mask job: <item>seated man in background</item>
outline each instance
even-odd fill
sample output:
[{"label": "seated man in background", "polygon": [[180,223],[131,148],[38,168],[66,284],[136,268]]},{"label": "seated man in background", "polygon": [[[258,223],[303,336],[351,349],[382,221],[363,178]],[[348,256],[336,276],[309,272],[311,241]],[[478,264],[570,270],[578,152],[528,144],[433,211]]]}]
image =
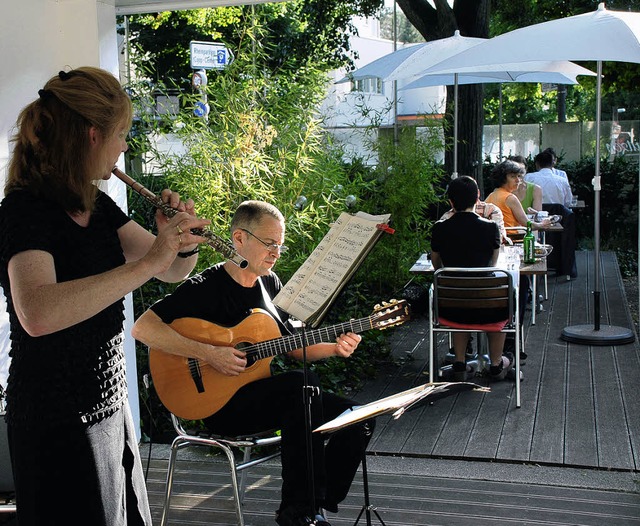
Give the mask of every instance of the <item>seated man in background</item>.
[{"label": "seated man in background", "polygon": [[543,196],[543,203],[542,208],[551,215],[557,215],[561,216],[562,231],[547,234],[546,242],[553,246],[554,250],[547,259],[548,267],[556,270],[557,275],[566,276],[567,280],[577,277],[577,268],[575,258],[575,216],[570,208],[573,195],[568,180],[564,177],[557,175],[553,172],[553,155],[546,150],[537,155],[535,159],[536,165],[539,171],[525,176],[525,181],[533,182],[542,186]]},{"label": "seated man in background", "polygon": [[[455,212],[449,219],[439,221],[433,226],[431,244],[431,257],[435,269],[443,267],[490,267],[496,265],[501,244],[500,230],[496,223],[480,217],[475,212],[475,207],[478,197],[478,185],[472,177],[461,176],[451,181],[447,189],[447,196]],[[502,355],[506,333],[488,332],[490,364],[489,375],[494,380],[503,380],[513,366],[514,360],[513,356]],[[453,368],[454,380],[463,381],[467,379],[466,349],[470,334],[454,332],[452,337],[455,357]],[[487,323],[499,321],[505,318],[504,311],[496,312],[492,309],[482,312],[458,309],[446,315],[452,320],[475,323]]]},{"label": "seated man in background", "polygon": [[568,180],[564,177],[558,175],[553,172],[553,155],[547,151],[543,151],[536,155],[535,160],[537,172],[526,174],[525,181],[537,184],[542,188],[542,204],[558,203],[570,208],[573,196]]},{"label": "seated man in background", "polygon": [[542,151],[552,154],[553,160],[552,170],[555,174],[560,176],[568,180],[568,177],[565,171],[557,168],[556,167],[557,162],[558,158],[556,153],[554,149],[550,147]]}]

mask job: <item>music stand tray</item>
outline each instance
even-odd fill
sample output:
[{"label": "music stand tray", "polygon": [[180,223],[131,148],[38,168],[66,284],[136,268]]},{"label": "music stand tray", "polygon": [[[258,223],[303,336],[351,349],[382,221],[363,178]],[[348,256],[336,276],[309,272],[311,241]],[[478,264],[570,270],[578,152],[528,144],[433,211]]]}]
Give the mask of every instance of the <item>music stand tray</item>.
[{"label": "music stand tray", "polygon": [[334,419],[316,428],[313,432],[333,432],[337,430],[367,419],[385,414],[392,413],[393,418],[397,419],[407,411],[415,407],[420,403],[429,402],[464,391],[472,390],[484,392],[490,392],[489,388],[468,382],[435,382],[421,385],[361,406],[357,406],[350,410],[346,411]]},{"label": "music stand tray", "polygon": [[[472,390],[489,393],[490,389],[470,382],[440,382],[438,383],[427,383],[364,405],[356,407],[346,411],[337,417],[314,430],[314,432],[328,433],[333,432],[359,422],[385,414],[392,413],[393,419],[397,419],[407,411],[416,407],[423,403],[430,402],[464,391]],[[358,524],[362,515],[366,514],[367,526],[371,526],[371,511],[375,514],[382,526],[386,525],[374,506],[370,504],[369,496],[368,481],[365,452],[361,461],[362,465],[364,502],[354,526]]]}]

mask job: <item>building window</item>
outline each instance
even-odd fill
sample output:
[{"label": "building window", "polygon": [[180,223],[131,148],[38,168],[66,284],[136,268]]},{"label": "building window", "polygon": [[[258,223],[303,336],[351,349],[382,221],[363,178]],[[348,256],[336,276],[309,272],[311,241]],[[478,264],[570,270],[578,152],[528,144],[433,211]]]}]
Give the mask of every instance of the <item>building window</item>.
[{"label": "building window", "polygon": [[374,78],[368,78],[356,80],[352,81],[352,91],[364,93],[382,94],[382,80],[376,77]]}]

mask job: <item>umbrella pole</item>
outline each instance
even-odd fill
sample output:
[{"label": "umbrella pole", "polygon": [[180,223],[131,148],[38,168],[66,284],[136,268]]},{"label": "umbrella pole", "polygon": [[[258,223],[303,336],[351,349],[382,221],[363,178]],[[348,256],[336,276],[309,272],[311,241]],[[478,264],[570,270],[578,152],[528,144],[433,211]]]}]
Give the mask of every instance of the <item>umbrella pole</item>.
[{"label": "umbrella pole", "polygon": [[458,156],[458,73],[454,73],[454,141],[453,170],[452,179],[457,178],[458,174],[457,164]]},{"label": "umbrella pole", "polygon": [[597,102],[596,113],[596,140],[595,163],[595,175],[593,180],[594,192],[594,287],[593,296],[594,304],[593,308],[594,320],[593,326],[588,324],[565,327],[560,335],[562,339],[569,342],[591,345],[613,345],[633,342],[635,337],[632,331],[628,329],[609,325],[601,326],[600,321],[600,207],[600,192],[601,188],[600,169],[600,134],[601,112],[601,91],[602,61],[597,61],[596,98]]},{"label": "umbrella pole", "polygon": [[502,82],[499,85],[499,158],[498,160],[500,163],[503,159],[503,114],[502,116],[503,103]]}]

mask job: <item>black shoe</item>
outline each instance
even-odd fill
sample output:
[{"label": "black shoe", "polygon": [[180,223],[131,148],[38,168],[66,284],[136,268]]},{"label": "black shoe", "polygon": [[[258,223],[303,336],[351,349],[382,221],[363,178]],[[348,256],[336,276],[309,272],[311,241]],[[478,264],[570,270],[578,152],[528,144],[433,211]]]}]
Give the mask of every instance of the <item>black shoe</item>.
[{"label": "black shoe", "polygon": [[465,362],[461,362],[455,361],[452,366],[453,376],[453,382],[465,382],[467,379],[467,366]]},{"label": "black shoe", "polygon": [[280,526],[305,526],[309,525],[324,526],[332,526],[327,521],[321,509],[315,514],[306,513],[305,508],[293,505],[292,506],[288,506],[283,510],[277,511],[275,521]]},{"label": "black shoe", "polygon": [[[515,342],[513,338],[507,337],[504,344],[503,350],[503,354],[507,355],[512,354],[515,358]],[[520,366],[525,365],[528,355],[524,352],[520,350],[519,356],[520,354]]]},{"label": "black shoe", "polygon": [[330,524],[327,520],[323,510],[319,509],[317,514],[315,516],[315,525],[318,526],[331,526]]},{"label": "black shoe", "polygon": [[514,358],[512,354],[508,354],[501,357],[501,361],[499,365],[491,365],[489,373],[491,380],[496,381],[500,381],[504,379],[513,367],[514,363]]}]

